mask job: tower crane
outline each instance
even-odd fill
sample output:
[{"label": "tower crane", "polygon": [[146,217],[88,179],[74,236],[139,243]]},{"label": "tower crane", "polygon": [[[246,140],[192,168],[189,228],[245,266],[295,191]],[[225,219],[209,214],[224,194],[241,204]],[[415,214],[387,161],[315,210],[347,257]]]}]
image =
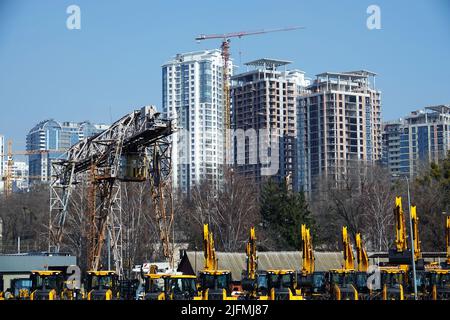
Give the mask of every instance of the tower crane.
[{"label": "tower crane", "polygon": [[[231,38],[241,38],[245,36],[256,35],[276,32],[297,30],[304,28],[297,26],[291,27],[274,29],[250,31],[245,31],[220,34],[201,34],[194,39],[200,41],[215,39],[222,39],[221,50],[223,65],[223,82],[224,120],[225,137],[224,142],[225,149],[223,154],[228,155],[230,148],[230,138],[227,133],[231,129],[230,120],[230,89],[228,64],[230,59],[230,46]],[[224,163],[228,157],[224,156]]]}]

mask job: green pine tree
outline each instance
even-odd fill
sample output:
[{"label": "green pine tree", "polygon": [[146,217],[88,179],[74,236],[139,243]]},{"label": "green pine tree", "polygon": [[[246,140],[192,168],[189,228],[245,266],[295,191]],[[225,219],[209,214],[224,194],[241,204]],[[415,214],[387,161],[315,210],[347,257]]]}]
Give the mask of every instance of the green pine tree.
[{"label": "green pine tree", "polygon": [[305,223],[309,227],[314,228],[314,223],[303,192],[296,193],[288,191],[285,184],[280,184],[270,179],[264,186],[261,193],[261,215],[264,229],[269,237],[272,241],[274,249],[285,250],[299,250],[301,245],[301,224]]}]

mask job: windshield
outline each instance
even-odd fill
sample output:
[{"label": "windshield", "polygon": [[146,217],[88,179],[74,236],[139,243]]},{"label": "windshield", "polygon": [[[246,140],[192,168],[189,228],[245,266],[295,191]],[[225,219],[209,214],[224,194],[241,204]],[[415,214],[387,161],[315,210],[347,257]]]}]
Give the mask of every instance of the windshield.
[{"label": "windshield", "polygon": [[54,275],[46,276],[36,275],[34,279],[34,286],[33,284],[34,289],[46,290],[57,289],[59,288],[61,283],[62,283],[62,280],[60,275]]},{"label": "windshield", "polygon": [[290,274],[285,274],[281,275],[275,274],[270,274],[269,276],[272,287],[277,288],[292,288],[293,286],[293,282],[292,275]]},{"label": "windshield", "polygon": [[170,279],[169,282],[170,291],[174,292],[175,293],[194,292],[196,289],[195,283],[195,279],[177,278],[173,279]]},{"label": "windshield", "polygon": [[450,287],[450,274],[437,274],[435,275],[436,283],[438,286],[447,288]]},{"label": "windshield", "polygon": [[94,289],[109,289],[113,287],[113,280],[114,282],[113,276],[109,275],[101,276],[93,275],[91,279],[91,288]]},{"label": "windshield", "polygon": [[205,288],[214,289],[228,289],[229,285],[229,279],[228,274],[215,275],[205,274],[204,275],[203,281],[203,285]]},{"label": "windshield", "polygon": [[340,286],[345,286],[349,284],[353,284],[353,274],[351,273],[332,273],[331,278],[331,282],[332,284],[336,284]]},{"label": "windshield", "polygon": [[257,278],[257,288],[261,290],[266,290],[268,287],[268,280],[267,275],[258,275]]},{"label": "windshield", "polygon": [[313,282],[313,287],[316,288],[322,288],[325,284],[325,279],[324,274],[313,274],[312,278]]},{"label": "windshield", "polygon": [[151,279],[150,277],[147,277],[145,281],[145,291],[148,292],[160,292],[164,291],[164,279],[162,278]]},{"label": "windshield", "polygon": [[368,279],[367,273],[358,273],[356,279],[358,289],[359,288],[365,288],[367,285],[367,277]]},{"label": "windshield", "polygon": [[396,273],[392,274],[384,274],[382,279],[385,280],[382,282],[393,287],[399,287],[400,284],[403,284],[403,274],[401,273]]},{"label": "windshield", "polygon": [[11,282],[12,287],[14,287],[14,295],[18,296],[19,294],[19,290],[24,289],[30,289],[32,286],[32,281],[29,279],[18,279],[16,280]]}]

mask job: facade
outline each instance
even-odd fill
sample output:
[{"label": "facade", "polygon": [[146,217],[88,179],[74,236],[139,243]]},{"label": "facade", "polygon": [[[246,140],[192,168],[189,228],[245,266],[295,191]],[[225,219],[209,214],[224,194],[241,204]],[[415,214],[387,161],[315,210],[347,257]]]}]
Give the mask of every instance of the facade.
[{"label": "facade", "polygon": [[[279,182],[287,180],[291,188],[296,178],[297,158],[297,120],[296,99],[309,83],[301,70],[286,70],[289,61],[269,59],[259,59],[248,63],[244,65],[254,69],[232,77],[232,129],[234,129],[233,148],[234,154],[233,158],[236,170],[242,175],[254,179],[258,185],[268,177],[274,178]],[[279,70],[282,66],[284,70]]]},{"label": "facade", "polygon": [[29,177],[28,171],[29,171],[27,163],[22,161],[14,161],[12,169],[12,178],[13,176],[12,182],[13,192],[20,191],[22,191],[28,189],[28,175]]},{"label": "facade", "polygon": [[51,166],[52,160],[56,159],[62,156],[64,152],[76,143],[87,137],[92,136],[104,130],[105,125],[94,125],[87,121],[79,123],[73,122],[64,122],[60,123],[52,119],[40,122],[33,128],[29,132],[26,138],[27,145],[29,172],[29,177],[30,185],[37,183],[50,181],[51,173]]},{"label": "facade", "polygon": [[[173,120],[178,129],[172,136],[172,165],[173,175],[172,179],[173,187],[184,192],[189,192],[193,186],[197,185],[203,181],[208,181],[217,187],[223,177],[224,153],[224,108],[223,85],[223,64],[220,50],[207,50],[202,51],[179,54],[162,66],[162,106],[163,116]],[[229,61],[229,74],[232,74],[232,67]]]},{"label": "facade", "polygon": [[436,162],[445,157],[450,148],[450,105],[427,106],[425,109],[412,112],[406,117],[394,122],[383,123],[383,163],[388,166],[391,174],[398,175],[408,175],[412,177],[418,173],[423,168],[428,166],[430,162]]},{"label": "facade", "polygon": [[6,150],[5,145],[5,140],[3,135],[0,135],[0,192],[2,192],[4,188],[4,184],[3,179],[5,173],[4,169],[5,170],[4,162],[6,159],[5,154]]},{"label": "facade", "polygon": [[306,191],[314,190],[319,177],[323,175],[336,179],[342,174],[354,163],[373,163],[382,159],[381,113],[381,92],[375,89],[375,74],[368,71],[362,70],[349,72],[333,73],[328,72],[316,75],[316,79],[308,89],[308,93],[298,98],[298,144],[299,154],[297,187]]}]

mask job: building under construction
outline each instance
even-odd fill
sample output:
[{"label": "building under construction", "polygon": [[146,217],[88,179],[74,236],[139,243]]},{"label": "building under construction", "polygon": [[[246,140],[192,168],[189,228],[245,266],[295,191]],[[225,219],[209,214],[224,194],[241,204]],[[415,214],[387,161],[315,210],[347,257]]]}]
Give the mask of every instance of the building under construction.
[{"label": "building under construction", "polygon": [[[251,70],[239,74],[232,77],[232,127],[235,131],[234,150],[234,162],[237,172],[247,177],[252,177],[259,185],[268,174],[280,182],[284,181],[285,177],[290,177],[290,188],[295,180],[297,170],[297,99],[309,83],[301,70],[287,70],[286,66],[292,62],[273,59],[259,59],[245,64]],[[244,137],[239,137],[239,130],[243,130]],[[274,156],[269,157],[269,146]],[[278,152],[273,148],[278,145]],[[272,166],[275,170],[269,170]]]},{"label": "building under construction", "polygon": [[350,167],[358,162],[371,163],[381,159],[382,150],[381,121],[381,92],[375,88],[375,73],[364,70],[345,72],[327,72],[318,74],[312,84],[307,88],[308,93],[299,97],[298,124],[299,174],[297,183],[300,188],[306,191],[314,190],[317,178],[323,173],[335,180]]}]

